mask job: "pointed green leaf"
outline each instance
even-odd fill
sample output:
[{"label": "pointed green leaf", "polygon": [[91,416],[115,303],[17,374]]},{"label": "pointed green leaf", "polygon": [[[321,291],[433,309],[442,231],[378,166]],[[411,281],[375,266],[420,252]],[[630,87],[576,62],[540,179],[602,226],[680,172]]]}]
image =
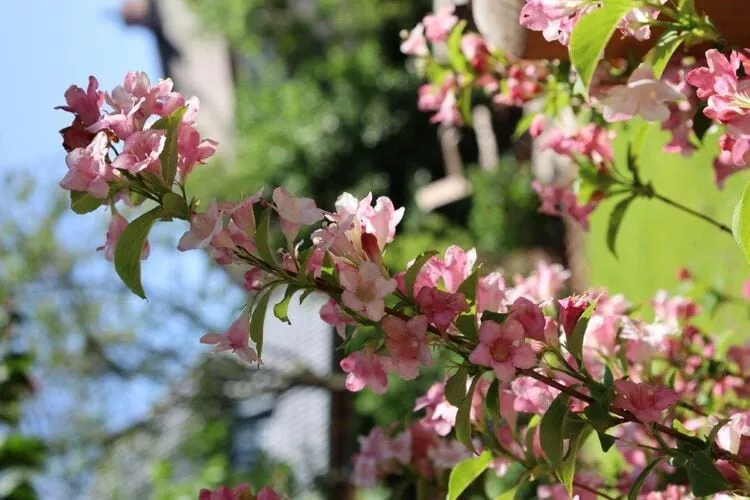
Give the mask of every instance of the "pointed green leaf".
[{"label": "pointed green leaf", "polygon": [[70,191],[71,209],[78,214],[85,214],[95,210],[106,202],[106,200],[96,198],[85,192]]},{"label": "pointed green leaf", "polygon": [[273,307],[273,312],[276,318],[291,325],[288,315],[288,311],[291,300],[293,296],[299,289],[299,287],[294,285],[287,285],[283,298]]},{"label": "pointed green leaf", "polygon": [[617,203],[611,213],[609,218],[606,236],[606,240],[608,248],[613,255],[617,258],[616,245],[616,240],[625,214],[630,204],[636,197],[634,194]]},{"label": "pointed green leaf", "polygon": [[250,321],[250,338],[256,343],[256,349],[259,359],[262,355],[262,352],[264,336],[264,325],[268,306],[270,298],[273,292],[273,286],[264,291],[259,293],[263,294],[256,300]]},{"label": "pointed green leaf", "polygon": [[486,470],[493,457],[489,451],[484,451],[481,455],[466,459],[454,467],[450,474],[448,488],[447,500],[457,500],[460,496],[468,487],[473,482]]},{"label": "pointed green leaf", "polygon": [[569,49],[571,62],[588,92],[589,86],[598,63],[602,57],[606,46],[617,28],[620,21],[627,12],[638,5],[634,0],[606,0],[601,7],[585,15],[575,26],[570,36]]},{"label": "pointed green leaf", "polygon": [[540,444],[546,458],[555,469],[559,467],[563,459],[563,425],[566,415],[570,412],[567,405],[569,398],[568,394],[561,393],[555,399],[542,417],[540,427]]},{"label": "pointed green leaf", "polygon": [[125,284],[133,293],[142,298],[146,298],[141,279],[141,253],[149,233],[152,227],[158,218],[158,209],[154,209],[143,214],[128,225],[123,232],[115,249],[114,260],[115,270]]},{"label": "pointed green leaf", "polygon": [[181,106],[168,116],[158,120],[152,125],[151,129],[161,129],[166,131],[166,138],[163,150],[159,158],[161,166],[161,173],[166,186],[171,188],[177,174],[178,160],[178,143],[179,127],[182,121],[183,116],[187,110],[187,106]]},{"label": "pointed green leaf", "polygon": [[660,38],[645,57],[645,61],[652,66],[655,78],[660,78],[663,72],[674,53],[684,40],[684,35],[675,31],[666,31]]},{"label": "pointed green leaf", "polygon": [[261,259],[268,264],[274,266],[276,265],[276,260],[274,254],[270,246],[270,219],[272,210],[268,208],[263,211],[263,212],[258,223],[255,241],[258,253]]},{"label": "pointed green leaf", "polygon": [[582,314],[579,318],[570,336],[567,340],[567,349],[576,359],[580,360],[582,356],[582,353],[584,337],[589,321],[596,308],[597,302],[595,299]]},{"label": "pointed green leaf", "polygon": [[640,492],[647,478],[650,473],[654,468],[664,457],[658,457],[650,462],[641,472],[636,479],[631,488],[628,494],[628,500],[637,500]]},{"label": "pointed green leaf", "polygon": [[714,494],[731,488],[731,486],[717,469],[708,453],[704,451],[696,452],[686,467],[688,479],[694,495],[698,497],[702,497]]},{"label": "pointed green leaf", "polygon": [[445,385],[445,397],[448,402],[457,407],[461,405],[466,395],[466,386],[468,375],[466,368],[461,365],[453,376],[449,378]]},{"label": "pointed green leaf", "polygon": [[407,296],[412,297],[414,294],[414,287],[418,274],[427,262],[439,252],[432,250],[421,253],[417,258],[416,258],[411,266],[407,270],[404,277],[405,288]]},{"label": "pointed green leaf", "polygon": [[471,424],[470,417],[473,394],[480,377],[476,376],[473,380],[467,393],[464,399],[459,406],[456,418],[455,430],[456,438],[466,446],[470,450],[474,451],[472,440]]}]

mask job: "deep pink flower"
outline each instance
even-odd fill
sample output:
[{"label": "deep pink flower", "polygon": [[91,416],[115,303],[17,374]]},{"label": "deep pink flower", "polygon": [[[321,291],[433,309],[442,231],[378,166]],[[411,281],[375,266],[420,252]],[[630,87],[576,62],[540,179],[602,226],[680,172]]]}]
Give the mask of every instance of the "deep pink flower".
[{"label": "deep pink flower", "polygon": [[343,305],[374,321],[378,321],[385,315],[385,307],[384,298],[393,293],[397,287],[394,279],[385,277],[381,268],[377,264],[370,262],[364,262],[357,268],[347,265],[339,265],[339,278],[344,290],[342,294],[342,301]]},{"label": "deep pink flower", "polygon": [[[113,261],[116,247],[122,234],[128,226],[128,221],[118,213],[113,213],[108,226],[105,244],[97,248],[98,251],[103,250],[105,254],[105,258],[109,261]],[[150,252],[150,247],[148,241],[145,241],[141,253],[141,259],[146,259]]]},{"label": "deep pink flower", "polygon": [[429,51],[424,33],[424,25],[420,22],[411,30],[401,43],[400,48],[401,52],[406,55],[411,55],[421,57],[425,57],[429,55]]},{"label": "deep pink flower", "polygon": [[469,309],[466,299],[462,293],[450,293],[435,288],[423,287],[415,297],[415,301],[420,311],[441,333],[445,334],[457,315]]},{"label": "deep pink flower", "polygon": [[165,145],[166,139],[166,132],[163,130],[157,130],[151,129],[132,133],[129,135],[124,144],[124,149],[115,159],[112,163],[113,168],[126,170],[132,174],[137,174],[142,171],[147,171],[157,176],[161,177],[161,168],[159,157]]},{"label": "deep pink flower", "polygon": [[215,201],[212,201],[205,213],[193,215],[190,221],[190,230],[184,233],[179,242],[177,248],[181,251],[185,251],[198,248],[204,248],[208,246],[212,240],[222,229],[223,222],[222,220],[223,212],[220,210]]},{"label": "deep pink flower", "polygon": [[247,315],[243,315],[232,323],[228,330],[224,335],[216,333],[207,333],[200,338],[200,343],[212,345],[215,352],[230,350],[235,353],[243,360],[251,363],[260,361],[255,350],[249,346],[249,319]]},{"label": "deep pink flower", "polygon": [[346,330],[346,325],[353,325],[357,323],[347,314],[342,309],[335,300],[331,299],[321,307],[319,314],[322,320],[335,328],[338,335],[343,339],[345,338]]},{"label": "deep pink flower", "polygon": [[[224,486],[222,486],[213,491],[206,489],[201,489],[199,493],[199,500],[248,500],[251,498],[248,484],[241,484],[232,488]],[[277,494],[276,497],[265,496],[264,500],[275,500],[279,498]],[[259,495],[256,500],[261,500]]]},{"label": "deep pink flower", "polygon": [[366,386],[375,392],[381,394],[385,392],[387,388],[387,369],[391,366],[388,358],[377,355],[373,349],[367,348],[367,349],[353,353],[341,360],[340,365],[343,371],[347,373],[346,382],[346,386],[347,390],[354,392],[362,391]]},{"label": "deep pink flower", "polygon": [[89,83],[86,91],[75,85],[71,85],[66,91],[64,96],[67,104],[63,106],[58,106],[54,109],[61,109],[73,113],[79,118],[85,127],[91,126],[99,120],[101,115],[101,108],[104,102],[104,92],[98,90],[98,80],[93,76],[89,76]]},{"label": "deep pink flower", "polygon": [[500,381],[511,381],[514,377],[516,368],[530,369],[536,365],[537,359],[530,345],[525,342],[524,327],[517,321],[509,319],[502,324],[492,321],[485,321],[480,325],[479,334],[479,343],[469,356],[469,360],[475,364],[492,368]]},{"label": "deep pink flower", "polygon": [[64,189],[81,192],[88,192],[91,196],[102,199],[107,198],[109,191],[108,181],[115,180],[114,172],[106,158],[109,148],[109,141],[106,134],[102,132],[96,135],[92,142],[86,148],[77,148],[68,153],[66,157],[66,164],[69,170],[60,182],[60,186]]},{"label": "deep pink flower", "polygon": [[653,386],[646,383],[637,383],[627,380],[615,380],[616,396],[614,402],[616,406],[632,412],[642,423],[649,423],[658,421],[662,416],[663,411],[676,404],[679,398],[677,394],[670,389]]},{"label": "deep pink flower", "polygon": [[429,41],[434,42],[446,41],[451,31],[458,21],[458,17],[453,14],[455,9],[454,5],[450,4],[440,8],[435,12],[424,17],[423,22],[426,37]]},{"label": "deep pink flower", "polygon": [[458,408],[454,406],[445,399],[443,383],[435,383],[430,388],[426,394],[415,401],[414,412],[426,409],[426,414],[420,421],[425,426],[431,429],[440,436],[445,436],[450,433],[455,423]]},{"label": "deep pink flower", "polygon": [[612,122],[628,120],[637,115],[648,121],[664,121],[669,117],[670,111],[667,103],[677,101],[683,98],[682,94],[678,92],[664,82],[655,78],[652,68],[642,63],[629,77],[627,84],[615,86],[609,89],[603,101],[605,120]]},{"label": "deep pink flower", "polygon": [[293,242],[299,230],[302,225],[310,225],[323,219],[323,212],[316,207],[315,201],[309,198],[297,198],[290,193],[283,187],[278,187],[273,192],[273,198],[276,209],[279,215],[281,228],[289,243]]},{"label": "deep pink flower", "polygon": [[388,315],[381,320],[381,325],[385,333],[385,344],[389,352],[394,369],[404,379],[411,380],[419,376],[419,367],[432,364],[432,359],[426,335],[428,326],[428,318],[423,315],[416,316],[407,321],[394,316]]}]

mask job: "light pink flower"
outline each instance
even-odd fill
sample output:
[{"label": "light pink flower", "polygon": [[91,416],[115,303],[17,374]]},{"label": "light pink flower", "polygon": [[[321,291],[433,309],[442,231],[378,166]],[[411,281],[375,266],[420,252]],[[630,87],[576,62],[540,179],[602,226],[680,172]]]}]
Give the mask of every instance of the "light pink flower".
[{"label": "light pink flower", "polygon": [[469,309],[466,299],[462,293],[450,293],[435,288],[423,287],[415,297],[415,301],[421,313],[442,333],[446,333],[451,324],[458,314]]},{"label": "light pink flower", "polygon": [[58,106],[54,109],[61,109],[72,113],[78,116],[81,120],[83,125],[87,127],[92,125],[100,119],[101,113],[101,108],[104,102],[104,92],[98,90],[98,80],[93,76],[89,76],[89,83],[86,91],[75,85],[71,85],[66,91],[64,96],[67,104],[63,106]]},{"label": "light pink flower", "polygon": [[165,145],[166,137],[166,131],[154,129],[131,133],[125,141],[123,150],[115,159],[112,163],[113,168],[126,170],[132,174],[136,174],[142,171],[148,171],[153,174],[161,177],[161,168],[159,157]]},{"label": "light pink flower", "polygon": [[646,423],[656,422],[661,418],[664,411],[678,402],[678,395],[670,389],[653,386],[646,383],[637,383],[627,380],[615,380],[616,396],[614,402],[616,406],[629,411],[635,415],[641,422]]},{"label": "light pink flower", "polygon": [[348,374],[345,383],[347,390],[354,392],[360,391],[367,386],[376,393],[381,394],[385,392],[387,388],[387,369],[391,366],[388,358],[377,355],[373,349],[367,348],[367,349],[353,353],[341,360],[340,365],[343,371]]},{"label": "light pink flower", "polygon": [[605,121],[613,122],[627,120],[637,115],[648,121],[664,121],[669,117],[670,111],[667,103],[677,101],[683,98],[682,94],[678,92],[664,82],[655,78],[652,68],[648,65],[642,64],[631,74],[626,85],[615,86],[610,89],[603,101]]},{"label": "light pink flower", "polygon": [[278,187],[273,192],[273,199],[280,218],[281,229],[290,244],[293,242],[299,230],[302,225],[310,225],[323,219],[323,212],[316,207],[315,201],[309,198],[297,198],[290,193],[283,187]]},{"label": "light pink flower", "polygon": [[411,55],[421,57],[425,57],[429,55],[429,51],[424,33],[424,25],[420,22],[411,30],[401,44],[400,47],[401,52],[406,55]]},{"label": "light pink flower", "polygon": [[66,157],[66,164],[69,170],[60,182],[61,187],[68,190],[82,192],[88,192],[91,196],[101,199],[107,198],[109,191],[108,181],[115,180],[114,171],[106,159],[109,148],[109,140],[104,132],[96,135],[92,142],[86,147],[72,150]]},{"label": "light pink flower", "polygon": [[338,335],[343,339],[346,337],[346,325],[353,325],[357,323],[347,314],[342,309],[335,300],[331,299],[321,307],[319,314],[322,320],[335,328]]},{"label": "light pink flower", "polygon": [[416,316],[407,321],[394,316],[388,315],[381,320],[381,325],[385,334],[385,344],[389,352],[394,369],[404,379],[411,380],[419,376],[419,366],[427,366],[433,363],[426,335],[428,324],[427,317],[422,315]]},{"label": "light pink flower", "polygon": [[435,383],[430,388],[426,394],[415,401],[414,412],[425,409],[427,414],[420,421],[423,425],[432,430],[439,436],[445,436],[449,434],[455,424],[458,408],[449,403],[444,396],[444,383]]},{"label": "light pink flower", "polygon": [[546,412],[552,402],[559,393],[559,391],[549,386],[530,377],[518,377],[511,382],[511,390],[515,397],[513,401],[513,410],[520,412],[542,414]]},{"label": "light pink flower", "polygon": [[213,351],[218,352],[230,350],[235,353],[243,360],[251,363],[260,361],[255,350],[249,346],[249,319],[247,315],[243,315],[232,323],[228,330],[224,335],[216,333],[207,333],[200,338],[200,343],[205,344],[213,345]]},{"label": "light pink flower", "polygon": [[441,8],[435,12],[424,17],[423,22],[426,37],[429,41],[434,42],[446,41],[451,31],[458,21],[458,17],[453,14],[455,9],[454,5],[450,4]]},{"label": "light pink flower", "polygon": [[198,248],[204,248],[210,244],[212,240],[222,229],[223,222],[222,220],[223,212],[221,212],[215,201],[212,201],[205,213],[193,215],[190,221],[190,230],[184,233],[179,242],[177,248],[181,251],[185,251]]},{"label": "light pink flower", "polygon": [[479,343],[469,356],[469,360],[475,364],[492,368],[500,381],[511,381],[514,377],[516,368],[528,369],[534,367],[537,362],[536,356],[530,346],[525,341],[524,328],[518,321],[508,319],[502,324],[492,321],[485,321],[480,325],[479,334]]},{"label": "light pink flower", "polygon": [[[105,244],[97,248],[98,251],[103,250],[105,254],[105,258],[109,261],[113,260],[116,247],[122,234],[128,226],[128,221],[118,213],[113,213],[108,226]],[[148,241],[145,241],[141,252],[141,259],[146,259],[150,253],[150,249]]]},{"label": "light pink flower", "polygon": [[374,321],[379,321],[384,315],[385,306],[384,298],[393,293],[396,288],[396,280],[384,277],[380,266],[371,262],[364,262],[357,268],[347,265],[340,265],[339,270],[339,278],[344,290],[342,294],[342,304]]},{"label": "light pink flower", "polygon": [[201,139],[200,133],[191,125],[187,123],[182,123],[179,129],[177,148],[178,154],[178,171],[183,182],[188,176],[196,164],[202,164],[209,158],[214,155],[218,145],[216,141],[208,139]]},{"label": "light pink flower", "polygon": [[[232,488],[224,486],[222,486],[213,491],[206,489],[201,489],[199,493],[199,500],[249,500],[250,496],[249,486],[246,484],[241,484]],[[277,494],[276,498],[272,497],[266,496],[264,500],[275,500],[279,498]],[[260,500],[260,496],[258,496],[256,500]]]}]

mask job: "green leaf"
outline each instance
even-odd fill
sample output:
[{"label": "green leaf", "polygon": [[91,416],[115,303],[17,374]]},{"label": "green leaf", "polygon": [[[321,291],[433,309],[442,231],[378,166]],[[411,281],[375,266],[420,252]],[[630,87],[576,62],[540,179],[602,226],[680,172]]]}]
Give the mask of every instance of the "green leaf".
[{"label": "green leaf", "polygon": [[125,284],[133,293],[142,298],[146,297],[141,280],[141,252],[151,229],[158,218],[158,208],[157,208],[143,214],[127,225],[118,242],[114,255],[114,265],[117,273]]},{"label": "green leaf", "polygon": [[449,378],[445,385],[445,397],[448,402],[457,407],[462,403],[466,395],[466,384],[468,376],[467,370],[463,365],[457,369],[455,374]]},{"label": "green leaf", "polygon": [[269,301],[273,291],[273,287],[271,287],[261,294],[262,294],[256,301],[250,320],[250,338],[256,343],[256,350],[259,358],[261,357],[262,353],[264,334],[264,325]]},{"label": "green leaf", "polygon": [[161,154],[159,158],[161,166],[161,173],[167,187],[171,187],[176,177],[178,164],[178,153],[177,155],[179,127],[183,117],[187,109],[187,106],[181,106],[168,116],[158,120],[152,125],[151,129],[161,129],[166,131],[166,140]]},{"label": "green leaf", "polygon": [[650,462],[641,472],[636,479],[631,488],[628,494],[628,500],[637,500],[640,492],[648,476],[653,469],[664,457],[658,457]]},{"label": "green leaf", "polygon": [[480,456],[466,459],[454,467],[451,472],[449,478],[447,500],[457,500],[462,493],[467,489],[469,485],[477,479],[487,468],[493,457],[489,451],[484,451]]},{"label": "green leaf", "polygon": [[675,51],[683,42],[685,38],[684,34],[673,31],[666,31],[660,38],[644,59],[652,66],[655,78],[659,79]]},{"label": "green leaf", "polygon": [[715,466],[711,457],[704,451],[696,452],[686,467],[688,479],[694,495],[700,497],[711,495],[730,488],[731,486],[724,478]]},{"label": "green leaf", "polygon": [[546,458],[555,469],[559,467],[563,459],[563,424],[566,416],[570,411],[567,405],[569,398],[567,394],[562,393],[557,396],[541,419],[540,430],[540,444]]},{"label": "green leaf", "polygon": [[277,319],[291,325],[288,315],[288,311],[291,300],[293,296],[300,288],[295,285],[287,285],[283,298],[273,307],[273,312]]},{"label": "green leaf", "polygon": [[270,219],[272,210],[268,207],[262,214],[258,223],[255,242],[260,258],[269,265],[276,265],[276,260],[274,254],[270,246]]},{"label": "green leaf", "polygon": [[92,196],[86,192],[70,191],[71,209],[78,214],[85,214],[95,210],[107,201],[104,199],[99,199]]},{"label": "green leaf", "polygon": [[568,452],[565,458],[556,471],[559,478],[566,488],[568,492],[572,497],[573,482],[575,474],[576,458],[580,448],[593,429],[587,425],[580,429],[580,433],[569,440]]},{"label": "green leaf", "polygon": [[467,393],[464,399],[458,407],[455,428],[456,438],[466,446],[470,450],[474,450],[472,441],[471,424],[470,417],[473,395],[476,386],[480,379],[477,375],[473,380]]},{"label": "green leaf", "polygon": [[624,216],[629,206],[636,198],[635,194],[630,196],[620,201],[614,206],[609,218],[606,236],[606,240],[608,248],[613,255],[617,258],[616,241]]},{"label": "green leaf", "polygon": [[186,220],[189,214],[189,209],[186,201],[183,197],[176,193],[169,191],[162,196],[161,203],[163,209],[171,215]]},{"label": "green leaf", "polygon": [[414,293],[414,286],[419,273],[426,263],[439,252],[432,250],[421,253],[415,260],[413,264],[406,271],[404,278],[405,287],[407,296],[413,297]]},{"label": "green leaf", "polygon": [[576,359],[580,360],[582,356],[583,343],[585,334],[590,318],[595,310],[597,305],[598,300],[594,300],[584,312],[580,316],[570,336],[567,340],[567,349]]},{"label": "green leaf", "polygon": [[569,48],[571,62],[588,92],[593,75],[598,63],[602,57],[606,46],[614,33],[621,19],[628,11],[637,6],[635,0],[607,0],[600,8],[584,16],[576,25],[571,34]]}]

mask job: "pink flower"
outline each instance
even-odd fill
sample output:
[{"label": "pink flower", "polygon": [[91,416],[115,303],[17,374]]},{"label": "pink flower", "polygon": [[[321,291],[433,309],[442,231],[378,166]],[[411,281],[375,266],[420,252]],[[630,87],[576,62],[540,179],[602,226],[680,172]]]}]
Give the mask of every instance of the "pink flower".
[{"label": "pink flower", "polygon": [[419,367],[430,365],[432,361],[431,355],[426,335],[428,324],[427,317],[422,315],[416,316],[407,321],[394,316],[388,315],[381,320],[381,325],[385,333],[385,344],[389,352],[393,366],[402,378],[410,381],[419,375]]},{"label": "pink flower", "polygon": [[510,307],[508,320],[514,320],[521,324],[524,330],[524,337],[544,342],[545,319],[540,307],[524,297],[518,297]]},{"label": "pink flower", "polygon": [[340,365],[343,371],[348,374],[345,383],[347,390],[354,392],[360,391],[367,386],[376,393],[381,394],[385,392],[387,388],[387,370],[390,365],[388,358],[377,355],[373,349],[367,347],[367,349],[353,353],[341,360]]},{"label": "pink flower", "polygon": [[222,217],[223,213],[219,209],[216,203],[213,200],[205,213],[193,215],[190,221],[190,230],[184,233],[179,242],[177,248],[181,251],[185,251],[198,248],[204,248],[210,244],[212,240],[222,229],[223,222]]},{"label": "pink flower", "polygon": [[567,336],[571,335],[580,317],[583,313],[591,304],[591,299],[587,294],[582,295],[570,296],[558,301],[560,311],[559,316],[560,323]]},{"label": "pink flower", "polygon": [[66,106],[58,106],[54,109],[61,109],[72,113],[79,117],[83,125],[87,127],[92,125],[100,119],[101,113],[101,108],[104,102],[104,93],[98,89],[98,80],[93,76],[89,76],[89,83],[86,91],[75,85],[71,85],[66,91],[64,96],[66,101]]},{"label": "pink flower", "polygon": [[427,414],[419,421],[426,427],[431,429],[440,436],[445,436],[449,434],[455,424],[458,408],[449,403],[444,396],[444,383],[435,383],[430,388],[426,394],[416,400],[414,410],[415,412],[425,408]]},{"label": "pink flower", "polygon": [[273,199],[280,218],[281,229],[290,244],[293,242],[299,230],[302,225],[310,225],[323,219],[323,212],[317,208],[314,200],[307,198],[297,198],[282,187],[278,187],[273,192]]},{"label": "pink flower", "polygon": [[114,172],[106,158],[109,147],[109,141],[105,133],[99,133],[87,147],[74,149],[66,157],[66,164],[69,170],[60,182],[60,186],[64,189],[81,192],[88,192],[91,196],[102,199],[108,198],[109,186],[107,181],[115,180]]},{"label": "pink flower", "polygon": [[346,330],[346,325],[353,325],[357,323],[347,314],[342,309],[335,300],[331,299],[321,307],[319,314],[321,319],[328,324],[335,327],[337,334],[343,339],[345,338]]},{"label": "pink flower", "polygon": [[215,153],[218,144],[216,141],[208,139],[202,140],[199,132],[191,125],[187,123],[182,123],[179,130],[177,147],[178,149],[178,170],[183,181],[187,178],[196,164],[202,164]]},{"label": "pink flower", "polygon": [[457,315],[468,310],[469,308],[464,295],[460,293],[451,293],[428,287],[423,287],[415,297],[415,301],[419,309],[426,317],[441,333],[445,334],[453,321]]},{"label": "pink flower", "polygon": [[478,73],[482,73],[486,71],[490,55],[490,51],[485,40],[479,35],[475,33],[464,34],[461,40],[461,50],[472,66]]},{"label": "pink flower", "polygon": [[374,321],[379,321],[384,315],[385,306],[384,298],[394,292],[396,288],[396,280],[384,277],[380,266],[371,262],[364,262],[357,268],[347,265],[339,266],[339,277],[344,290],[342,294],[342,304]]},{"label": "pink flower", "polygon": [[[231,488],[222,486],[213,491],[206,489],[201,489],[199,493],[199,500],[248,500],[251,498],[248,484],[241,484]],[[263,500],[275,500],[279,498],[277,494],[276,498],[267,496]],[[260,493],[256,498],[257,500],[261,500]],[[265,490],[270,488],[264,488]]]},{"label": "pink flower", "polygon": [[[104,250],[105,258],[109,261],[113,261],[115,250],[121,236],[129,224],[126,218],[115,212],[113,213],[108,226],[105,244],[97,248],[97,251]],[[145,241],[141,253],[141,259],[146,259],[150,253],[150,249],[148,241]]]},{"label": "pink flower", "polygon": [[649,423],[658,421],[661,417],[663,411],[676,404],[679,398],[677,394],[670,389],[653,386],[646,383],[637,383],[627,380],[615,380],[616,396],[614,402],[615,405],[633,413],[642,423]]},{"label": "pink flower", "polygon": [[165,145],[166,139],[166,131],[154,129],[131,133],[125,141],[123,150],[112,163],[113,168],[126,170],[132,174],[136,174],[144,170],[161,177],[161,168],[159,157]]},{"label": "pink flower", "polygon": [[479,343],[469,356],[469,360],[475,364],[492,368],[500,381],[508,381],[515,377],[515,368],[529,369],[535,366],[537,362],[536,356],[530,346],[525,342],[524,327],[517,321],[509,319],[502,324],[491,321],[483,321],[479,330]]},{"label": "pink flower", "polygon": [[611,122],[627,120],[639,115],[647,121],[664,121],[670,116],[670,110],[666,103],[677,101],[683,98],[682,94],[678,92],[664,82],[655,78],[651,67],[642,63],[631,75],[626,85],[613,86],[608,92],[603,102],[605,120]]},{"label": "pink flower", "polygon": [[453,14],[455,7],[451,4],[441,8],[434,13],[424,17],[423,22],[426,37],[429,41],[434,42],[446,41],[451,31],[458,21],[458,17]]},{"label": "pink flower", "polygon": [[427,450],[427,455],[436,469],[451,469],[465,459],[471,456],[469,451],[464,444],[456,440],[438,440]]},{"label": "pink flower", "polygon": [[260,361],[255,350],[248,345],[249,341],[249,320],[247,315],[243,315],[232,323],[227,332],[223,335],[216,333],[207,333],[200,338],[200,343],[205,344],[214,345],[213,351],[218,352],[230,350],[235,353],[243,360],[251,363]]},{"label": "pink flower", "polygon": [[559,393],[559,391],[549,386],[530,377],[518,377],[511,382],[511,390],[515,397],[513,401],[513,410],[519,412],[542,414],[547,410],[552,402]]},{"label": "pink flower", "polygon": [[406,55],[411,55],[421,57],[425,57],[429,55],[429,50],[427,45],[427,41],[424,35],[424,25],[420,22],[411,30],[401,44],[400,47],[401,52]]}]

